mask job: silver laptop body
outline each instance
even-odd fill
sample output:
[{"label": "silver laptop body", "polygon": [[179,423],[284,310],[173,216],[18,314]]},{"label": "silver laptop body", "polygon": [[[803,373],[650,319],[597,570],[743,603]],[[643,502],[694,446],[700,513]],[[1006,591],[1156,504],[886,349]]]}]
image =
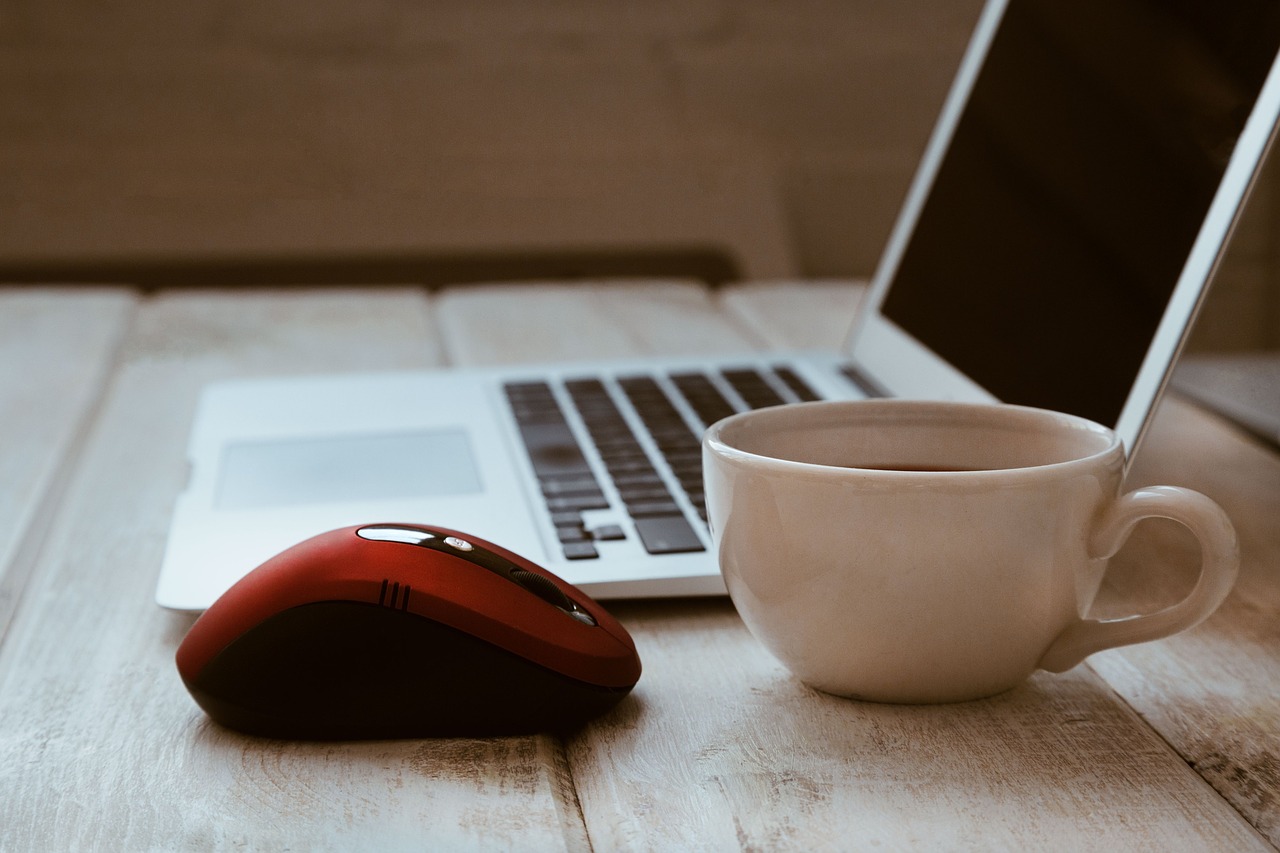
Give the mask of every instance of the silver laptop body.
[{"label": "silver laptop body", "polygon": [[696,446],[704,426],[729,411],[784,402],[877,395],[1012,402],[1074,412],[1115,427],[1131,452],[1140,438],[1273,134],[1280,105],[1280,15],[1238,3],[1202,4],[1203,11],[1105,0],[1066,4],[1044,0],[992,0],[983,12],[850,336],[840,353],[745,354],[721,359],[675,359],[233,381],[205,388],[189,444],[192,477],[176,508],[156,595],[161,606],[201,610],[260,562],[308,536],[341,526],[372,522],[421,522],[464,530],[523,554],[599,598],[715,594],[724,592],[702,515]]}]

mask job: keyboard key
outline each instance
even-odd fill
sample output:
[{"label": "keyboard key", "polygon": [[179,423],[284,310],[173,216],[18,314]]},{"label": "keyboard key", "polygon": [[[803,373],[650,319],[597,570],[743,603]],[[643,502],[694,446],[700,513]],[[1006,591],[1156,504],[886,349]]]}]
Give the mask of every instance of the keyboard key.
[{"label": "keyboard key", "polygon": [[601,449],[601,456],[609,468],[630,463],[641,463],[648,464],[648,456],[639,444],[635,443],[634,445],[623,447],[615,446]]},{"label": "keyboard key", "polygon": [[615,464],[608,464],[609,472],[615,479],[619,476],[657,476],[656,470],[646,457],[642,459],[631,459],[619,461]]},{"label": "keyboard key", "polygon": [[630,488],[661,487],[665,483],[651,467],[647,473],[628,473],[613,477],[614,484],[622,491]]},{"label": "keyboard key", "polygon": [[590,510],[606,509],[610,506],[608,501],[601,492],[594,495],[581,495],[547,498],[546,504],[550,512],[554,513],[567,512],[580,512]]},{"label": "keyboard key", "polygon": [[565,543],[583,541],[588,538],[588,533],[581,525],[574,526],[563,526],[557,527],[557,535],[560,542]]},{"label": "keyboard key", "polygon": [[[648,429],[683,490],[702,489],[701,450],[701,437],[689,426],[656,380],[645,376],[632,376],[618,380],[621,386]],[[683,520],[675,503],[645,501],[636,512],[637,505],[629,502],[627,508],[633,518],[662,516],[669,513]],[[675,553],[679,550],[654,552],[659,553]],[[702,550],[700,543],[696,550]]]},{"label": "keyboard key", "polygon": [[564,555],[567,559],[573,560],[598,558],[599,554],[592,542],[588,541],[564,543],[562,547]]},{"label": "keyboard key", "polygon": [[686,470],[701,471],[701,448],[690,448],[674,451],[665,455],[672,469],[678,472]]},{"label": "keyboard key", "polygon": [[777,405],[786,402],[758,371],[752,369],[724,370],[723,375],[740,395],[750,408],[754,409]]},{"label": "keyboard key", "polygon": [[629,503],[626,508],[629,515],[634,519],[652,516],[679,515],[681,511],[678,505],[673,501],[667,501],[653,502]]},{"label": "keyboard key", "polygon": [[543,382],[506,383],[504,390],[559,538],[579,556],[571,557],[577,560],[594,556],[579,546],[583,544],[593,551],[582,523],[582,511],[610,508],[609,504],[550,386]]},{"label": "keyboard key", "polygon": [[590,474],[590,468],[568,425],[563,423],[537,423],[520,425],[520,434],[538,476],[569,474]]},{"label": "keyboard key", "polygon": [[622,540],[626,538],[625,533],[622,527],[618,525],[605,525],[588,531],[592,538],[599,541],[611,541]]},{"label": "keyboard key", "polygon": [[[619,524],[606,524],[595,530],[587,530],[581,513],[611,506],[549,384],[533,382],[507,386],[507,395],[567,559],[597,559],[594,542],[627,538]],[[654,465],[645,448],[618,407],[608,387],[597,378],[579,378],[564,385],[634,525],[642,545],[651,555],[705,551],[705,547]],[[693,508],[703,518],[700,427],[690,426],[660,383],[650,376],[629,376],[618,383],[684,491],[696,495]],[[730,405],[712,381],[702,374],[685,374],[677,385],[700,418],[717,419]]]},{"label": "keyboard key", "polygon": [[735,409],[714,384],[709,377],[700,373],[684,373],[671,375],[672,381],[706,426],[734,413]]},{"label": "keyboard key", "polygon": [[623,501],[628,504],[639,502],[662,500],[669,500],[671,496],[669,490],[660,484],[656,486],[624,486],[619,488],[619,494]]},{"label": "keyboard key", "polygon": [[635,524],[637,533],[646,551],[651,554],[664,554],[698,552],[706,550],[689,522],[681,515],[672,515],[636,519]]},{"label": "keyboard key", "polygon": [[595,494],[601,494],[600,488],[594,477],[582,477],[560,478],[553,477],[540,480],[541,491],[545,497]]},{"label": "keyboard key", "polygon": [[819,395],[792,369],[781,364],[773,367],[775,373],[801,402],[809,402],[821,399]]}]

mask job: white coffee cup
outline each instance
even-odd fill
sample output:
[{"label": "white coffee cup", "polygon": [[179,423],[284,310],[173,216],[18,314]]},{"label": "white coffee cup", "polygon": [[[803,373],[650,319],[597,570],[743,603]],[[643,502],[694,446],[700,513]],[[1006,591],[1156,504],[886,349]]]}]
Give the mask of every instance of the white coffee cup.
[{"label": "white coffee cup", "polygon": [[[710,527],[721,569],[733,601],[752,634],[807,685],[838,695],[887,702],[944,702],[979,698],[1013,688],[1037,669],[1064,672],[1098,650],[1169,636],[1205,620],[1228,595],[1238,572],[1238,546],[1229,520],[1218,506],[1198,492],[1167,486],[1146,487],[1120,495],[1124,449],[1112,430],[1075,416],[1016,406],[877,400],[782,406],[734,415],[710,427],[704,439],[703,454]],[[1149,517],[1171,518],[1187,526],[1203,545],[1203,564],[1197,585],[1184,600],[1156,613],[1106,621],[1085,618],[1112,554],[1118,550],[1137,521]]]}]

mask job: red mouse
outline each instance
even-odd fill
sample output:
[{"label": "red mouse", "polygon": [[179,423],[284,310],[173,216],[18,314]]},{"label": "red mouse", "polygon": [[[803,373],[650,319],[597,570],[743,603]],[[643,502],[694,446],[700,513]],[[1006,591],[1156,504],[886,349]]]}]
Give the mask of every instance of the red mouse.
[{"label": "red mouse", "polygon": [[373,524],[336,530],[308,539],[262,564],[225,593],[194,624],[177,651],[178,672],[198,704],[217,722],[246,733],[284,738],[347,739],[509,734],[571,729],[616,705],[637,683],[642,668],[631,636],[602,606],[550,572],[501,547],[457,531],[412,524]]}]

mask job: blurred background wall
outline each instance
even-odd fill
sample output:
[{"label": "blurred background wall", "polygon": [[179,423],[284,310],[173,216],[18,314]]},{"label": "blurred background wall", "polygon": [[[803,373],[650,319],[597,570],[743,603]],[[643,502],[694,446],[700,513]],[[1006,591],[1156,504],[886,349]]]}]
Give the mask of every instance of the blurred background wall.
[{"label": "blurred background wall", "polygon": [[[0,7],[0,280],[124,280],[154,285],[412,281],[434,284],[481,279],[614,274],[695,275],[712,281],[767,277],[864,277],[871,273],[980,7],[980,0],[654,0],[646,2],[487,0],[189,0],[6,0]],[[1195,334],[1197,349],[1280,348],[1280,260],[1275,253],[1277,178],[1268,178],[1256,194]]]}]

